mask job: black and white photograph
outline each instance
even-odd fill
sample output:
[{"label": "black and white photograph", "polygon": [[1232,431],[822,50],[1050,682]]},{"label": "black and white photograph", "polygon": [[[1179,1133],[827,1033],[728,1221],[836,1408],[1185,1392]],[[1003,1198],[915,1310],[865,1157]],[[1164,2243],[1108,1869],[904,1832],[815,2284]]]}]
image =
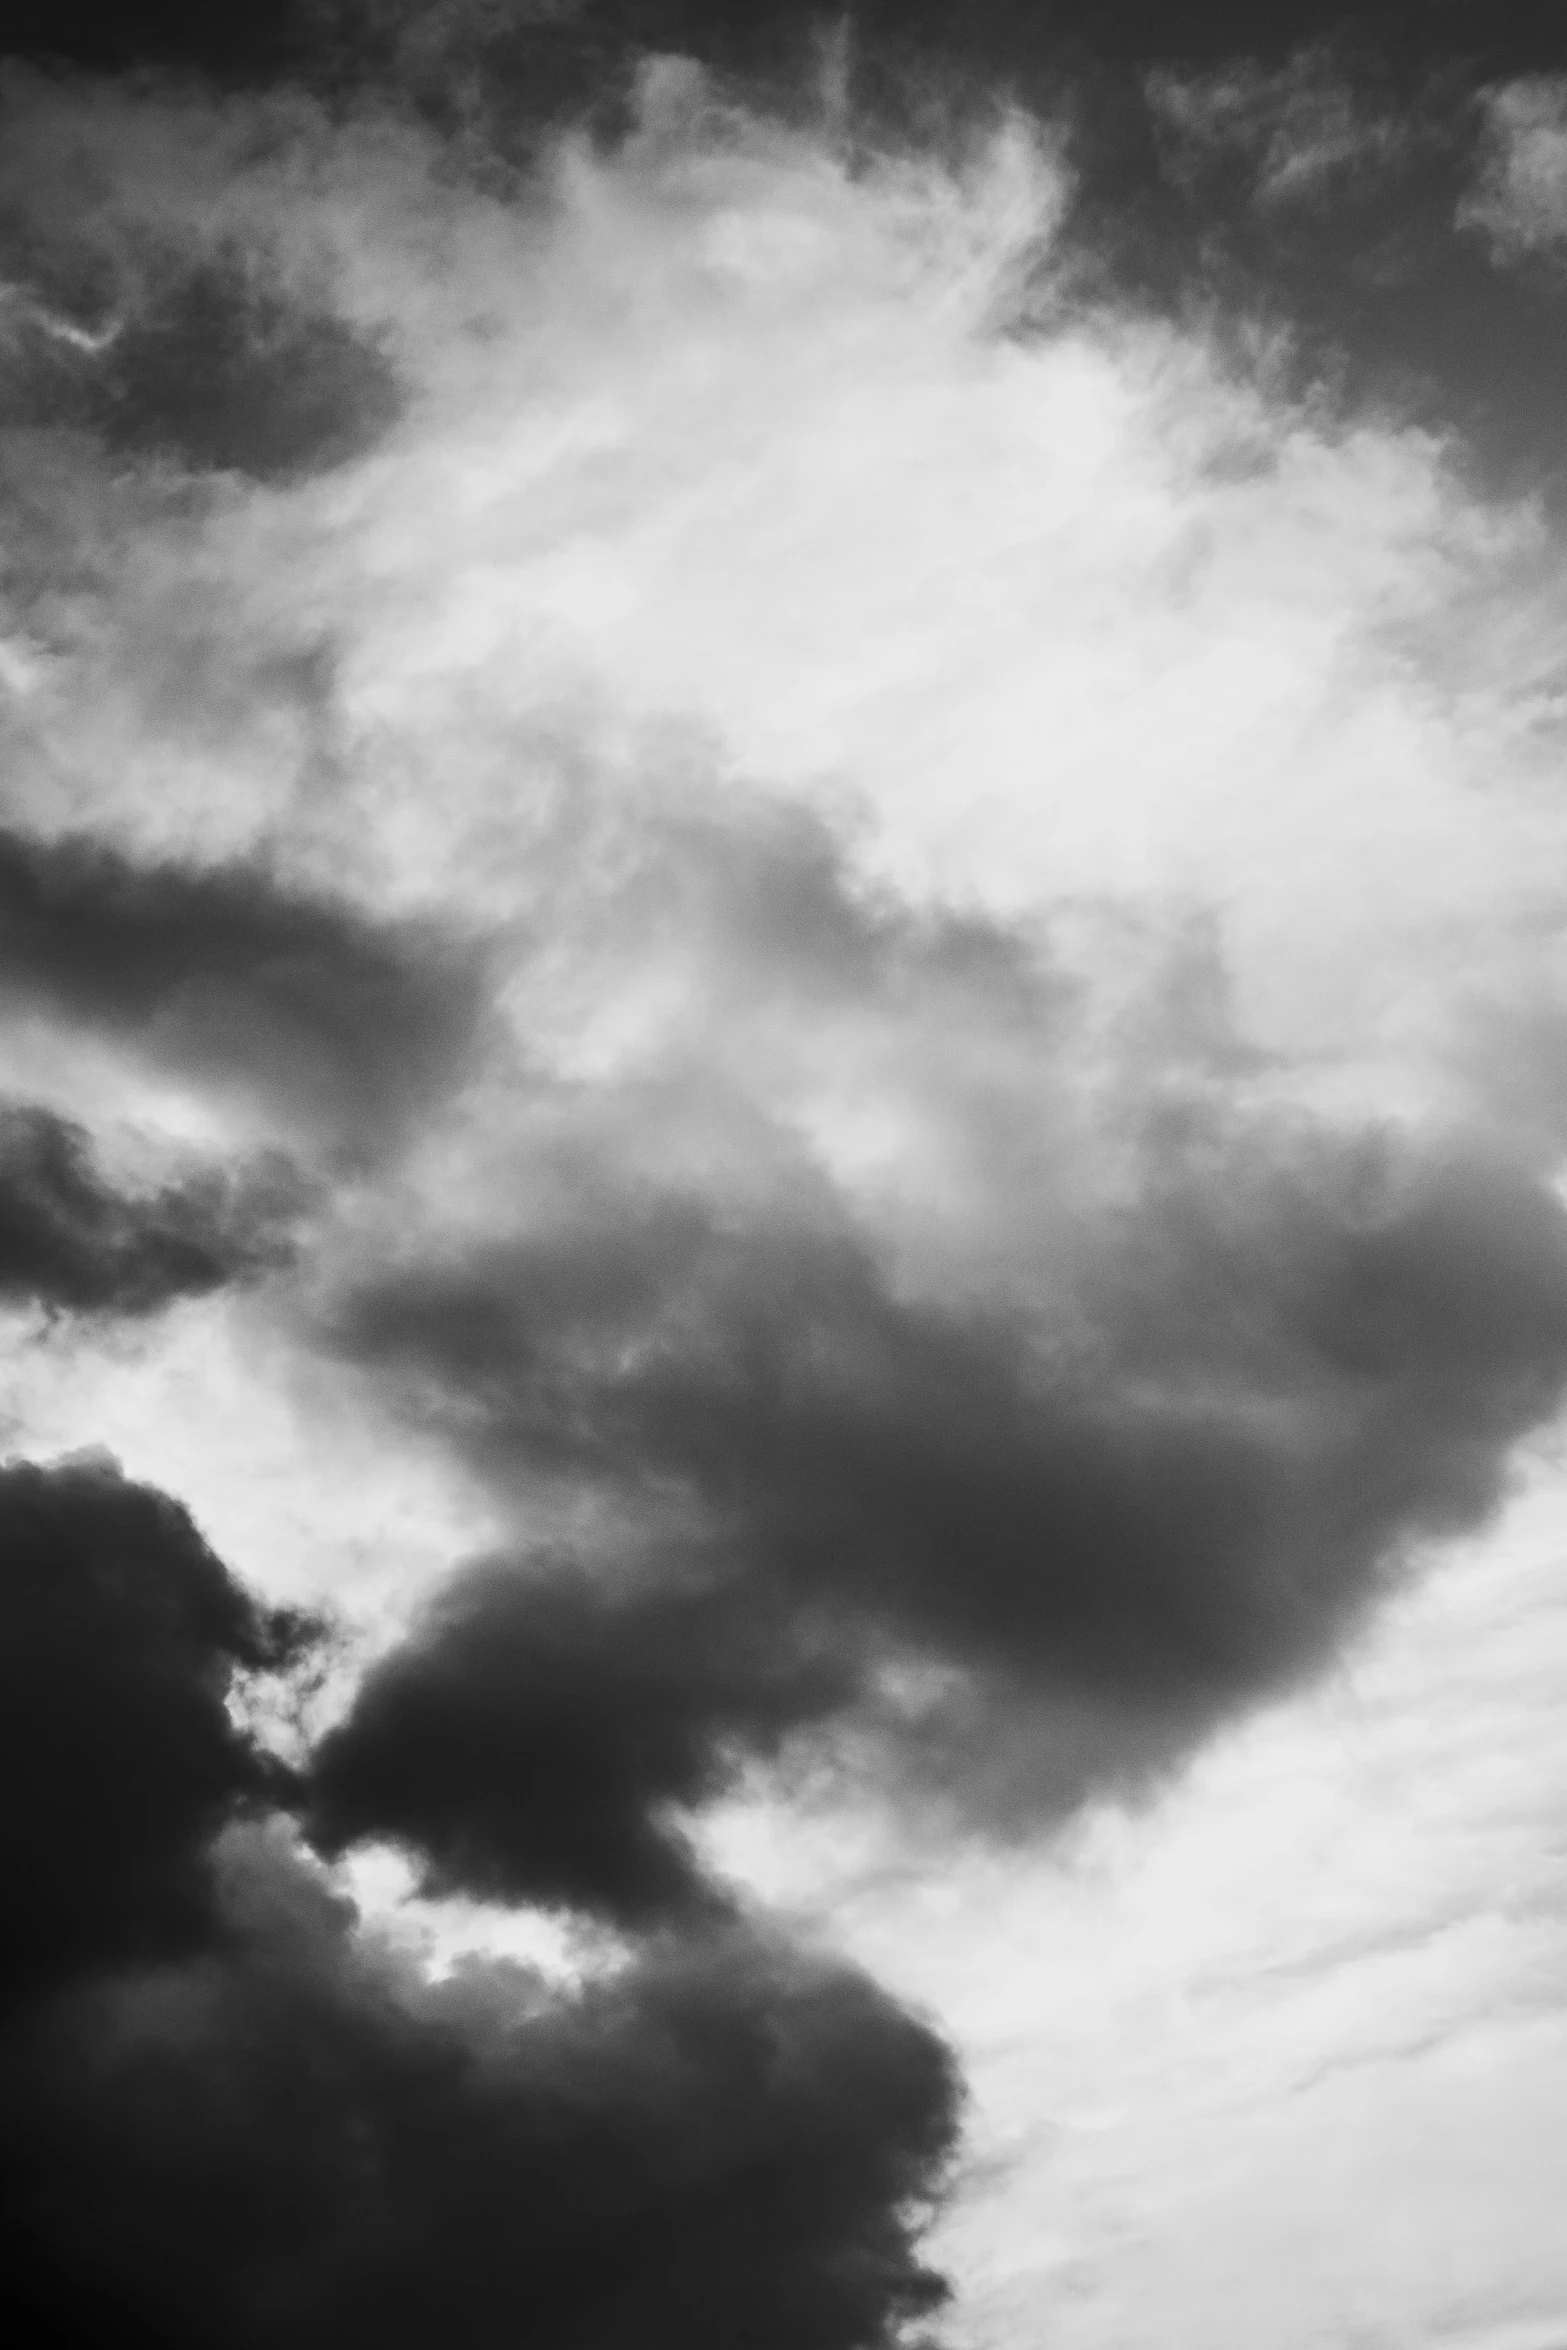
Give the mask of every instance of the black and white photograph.
[{"label": "black and white photograph", "polygon": [[1494,0],[850,0],[0,0],[0,2316],[29,2350],[1567,2350],[1567,9]]}]

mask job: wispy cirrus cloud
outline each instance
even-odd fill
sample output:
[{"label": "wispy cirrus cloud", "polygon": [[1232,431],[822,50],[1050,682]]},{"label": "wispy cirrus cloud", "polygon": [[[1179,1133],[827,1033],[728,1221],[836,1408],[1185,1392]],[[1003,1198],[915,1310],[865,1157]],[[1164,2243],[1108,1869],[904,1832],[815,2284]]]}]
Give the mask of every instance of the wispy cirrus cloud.
[{"label": "wispy cirrus cloud", "polygon": [[1170,68],[1159,69],[1149,78],[1148,95],[1155,119],[1170,146],[1170,167],[1179,179],[1227,157],[1241,161],[1252,175],[1254,201],[1263,206],[1313,205],[1341,201],[1400,165],[1415,134],[1408,120],[1377,109],[1328,51],[1302,48],[1283,66],[1269,71],[1249,58],[1204,77],[1187,77]]}]

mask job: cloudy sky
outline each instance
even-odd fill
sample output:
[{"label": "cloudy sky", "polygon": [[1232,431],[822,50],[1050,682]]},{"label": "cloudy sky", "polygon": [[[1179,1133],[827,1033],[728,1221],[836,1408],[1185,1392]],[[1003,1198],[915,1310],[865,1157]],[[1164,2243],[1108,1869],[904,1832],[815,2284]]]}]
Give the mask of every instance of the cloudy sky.
[{"label": "cloudy sky", "polygon": [[37,2350],[139,2338],[197,2350],[1563,2350],[1567,2343],[1567,1446],[1567,35],[1554,8],[878,1],[846,14],[773,0],[330,0],[95,9],[20,4],[0,77],[0,1753],[5,1765],[0,2258]]}]

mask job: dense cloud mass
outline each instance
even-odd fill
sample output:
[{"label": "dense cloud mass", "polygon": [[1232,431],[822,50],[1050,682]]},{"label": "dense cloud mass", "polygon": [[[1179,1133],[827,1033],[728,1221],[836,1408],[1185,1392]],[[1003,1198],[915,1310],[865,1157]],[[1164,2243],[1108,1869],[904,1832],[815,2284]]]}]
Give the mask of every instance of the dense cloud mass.
[{"label": "dense cloud mass", "polygon": [[276,1787],[276,1771],[231,1722],[224,1703],[234,1676],[285,1664],[304,1629],[296,1619],[262,1610],[232,1581],[179,1505],[97,1461],[46,1469],[19,1463],[0,1472],[0,1553],[4,1560],[3,1731],[7,1783],[4,1978],[7,2005],[105,1965],[154,1964],[209,1945],[216,1933],[216,1902],[207,1849],[225,1822]]},{"label": "dense cloud mass", "polygon": [[4,1578],[6,2029],[1,2041],[8,2299],[53,2337],[103,2339],[104,2329],[251,2344],[510,2342],[523,2313],[538,2339],[562,2343],[870,2347],[940,2298],[912,2239],[951,2142],[955,2093],[941,2042],[859,1976],[735,1923],[660,1943],[570,1995],[507,1966],[469,1968],[435,1988],[359,1931],[354,1913],[294,1856],[276,1824],[231,1825],[289,1792],[288,1777],[232,1725],[223,1702],[232,1676],[284,1667],[308,1627],[255,1608],[168,1499],[91,1463],[7,1470],[0,1484],[0,1569]]},{"label": "dense cloud mass", "polygon": [[774,2350],[880,2344],[940,2300],[909,2239],[950,2134],[952,2093],[941,2045],[851,1971],[808,1960],[747,1934],[654,1950],[612,1981],[565,1999],[497,1966],[427,1989],[355,1942],[344,1909],[286,1860],[233,1850],[234,1953],[102,1988],[6,2054],[11,2120],[31,2134],[30,2241],[78,2260],[83,2205],[100,2213],[78,2280],[101,2301],[194,2342],[212,2329],[241,2344],[511,2342],[523,2322],[537,2340],[605,2349],[630,2341],[717,2349],[742,2337]]},{"label": "dense cloud mass", "polygon": [[678,1546],[670,1569],[636,1557],[618,1592],[576,1562],[486,1560],[443,1590],[418,1634],[370,1671],[347,1723],[328,1734],[312,1761],[309,1816],[315,1841],[331,1849],[374,1834],[406,1840],[427,1857],[429,1887],[602,1910],[625,1923],[701,1911],[717,1898],[667,1812],[721,1792],[732,1750],[767,1753],[789,1732],[841,1709],[856,1693],[856,1659],[827,1611],[811,1615],[757,1579],[702,1575],[687,1546]]},{"label": "dense cloud mass", "polygon": [[384,360],[331,314],[301,314],[281,294],[249,281],[241,265],[184,269],[167,286],[154,281],[123,320],[107,302],[108,322],[82,325],[49,302],[54,289],[35,283],[31,305],[14,304],[0,427],[91,431],[115,457],[163,458],[200,472],[234,471],[260,482],[285,481],[339,464],[373,441],[398,415],[397,386]]},{"label": "dense cloud mass", "polygon": [[[658,1809],[720,1787],[736,1754],[770,1752],[783,1732],[866,1703],[873,1658],[955,1666],[995,1738],[1043,1708],[1043,1783],[998,1789],[981,1746],[975,1801],[1051,1809],[1183,1742],[1226,1709],[1321,1664],[1417,1538],[1475,1524],[1496,1502],[1511,1445],[1555,1409],[1567,1377],[1567,1216],[1545,1187],[1503,1168],[1414,1160],[1375,1140],[1334,1148],[1195,1150],[1159,1178],[1067,1314],[957,1313],[899,1296],[863,1244],[785,1227],[738,1233],[671,1216],[597,1230],[404,1278],[358,1301],[352,1341],[412,1377],[417,1410],[443,1412],[492,1473],[525,1488],[585,1481],[618,1520],[669,1524],[664,1552],[637,1556],[635,1597],[614,1596],[615,1553],[563,1586],[557,1570],[490,1567],[460,1584],[411,1648],[378,1665],[323,1758],[329,1806],[430,1852],[438,1880],[481,1893],[508,1878],[558,1898],[561,1866],[542,1850],[533,1807],[559,1778],[596,1793],[595,1823],[615,1836],[578,1854],[607,1906],[647,1899],[658,1886],[625,1823],[633,1790],[646,1852],[664,1854]],[[1138,1725],[1127,1744],[1063,1755],[1050,1737],[1051,1703],[1066,1691]],[[675,1673],[662,1660],[666,1624],[681,1627]],[[693,1586],[682,1524],[706,1570]],[[836,1675],[797,1664],[835,1654]]]},{"label": "dense cloud mass", "polygon": [[382,924],[343,905],[288,889],[259,866],[200,867],[138,861],[105,843],[80,836],[44,841],[8,830],[0,834],[0,1002],[113,1034],[154,1062],[257,1092],[311,1121],[344,1122],[353,1136],[373,1139],[414,1103],[456,1077],[482,1002],[476,953],[419,926]]},{"label": "dense cloud mass", "polygon": [[288,1257],[290,1212],[299,1205],[299,1185],[285,1162],[245,1179],[206,1172],[154,1190],[125,1191],[111,1184],[95,1161],[85,1129],[36,1105],[0,1101],[0,1297],[76,1312],[145,1315],[181,1297],[198,1296],[271,1269]]},{"label": "dense cloud mass", "polygon": [[[1567,1383],[1567,1212],[1539,1172],[1459,1129],[1418,1134],[1282,1108],[1196,974],[1167,989],[1160,1030],[1129,1023],[1109,1049],[1071,978],[1020,928],[919,916],[854,887],[819,827],[731,818],[687,825],[572,907],[577,936],[660,981],[628,1062],[546,1094],[504,1146],[524,1185],[494,1192],[479,1235],[393,1239],[340,1287],[323,1336],[421,1430],[444,1433],[520,1522],[590,1530],[467,1569],[369,1678],[318,1756],[315,1830],[331,1848],[368,1832],[404,1841],[440,1888],[586,1902],[620,1917],[688,1905],[695,1889],[680,1825],[751,1762],[842,1730],[979,1820],[1016,1830],[1165,1766],[1219,1718],[1321,1667],[1422,1541],[1477,1524],[1497,1505],[1517,1439],[1549,1419]],[[880,1159],[831,1167],[841,1093],[874,1090],[901,1141],[912,1130],[942,1206],[933,1215],[905,1170],[890,1200]],[[706,1188],[670,1180],[668,1121],[704,1137]]]}]

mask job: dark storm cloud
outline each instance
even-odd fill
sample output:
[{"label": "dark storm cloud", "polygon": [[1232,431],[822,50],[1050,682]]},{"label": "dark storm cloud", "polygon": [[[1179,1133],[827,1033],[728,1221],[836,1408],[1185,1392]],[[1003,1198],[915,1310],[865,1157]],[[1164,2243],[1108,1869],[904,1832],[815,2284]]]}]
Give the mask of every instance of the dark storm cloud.
[{"label": "dark storm cloud", "polygon": [[298,1181],[282,1164],[236,1177],[207,1172],[155,1189],[119,1190],[96,1165],[86,1129],[38,1106],[0,1100],[0,1298],[31,1301],[70,1312],[146,1315],[181,1297],[199,1296],[276,1266],[289,1254],[289,1221],[301,1203]]},{"label": "dark storm cloud", "polygon": [[332,1851],[366,1835],[394,1837],[428,1858],[427,1886],[602,1910],[625,1923],[707,1907],[715,1898],[669,1811],[717,1794],[728,1775],[729,1748],[764,1753],[790,1731],[842,1708],[854,1691],[856,1662],[830,1632],[760,1584],[696,1580],[686,1552],[663,1572],[638,1558],[617,1590],[576,1562],[490,1560],[470,1568],[444,1589],[414,1634],[368,1673],[346,1722],[326,1737],[312,1763],[310,1825],[315,1842]]},{"label": "dark storm cloud", "polygon": [[319,472],[360,453],[395,421],[402,405],[395,375],[386,359],[327,311],[310,311],[269,285],[239,255],[195,267],[170,262],[131,297],[98,288],[85,321],[79,324],[48,282],[13,282],[0,317],[0,425],[94,431],[114,456],[164,458],[196,471],[235,471],[262,482],[284,482]]},{"label": "dark storm cloud", "polygon": [[912,2235],[950,2146],[955,2093],[942,2044],[859,1975],[742,1929],[652,1946],[607,1980],[566,1995],[506,1966],[469,1967],[432,1989],[355,1937],[353,1916],[284,1854],[233,1848],[228,1949],[180,1968],[113,1982],[48,2017],[2,2055],[11,2150],[27,2148],[23,2276],[47,2311],[63,2277],[76,2294],[177,2342],[220,2339],[248,2350],[435,2350],[435,2345],[533,2343],[546,2350],[733,2350],[890,2350],[901,2321],[932,2309],[942,2293],[915,2253]]},{"label": "dark storm cloud", "polygon": [[[357,1298],[343,1340],[513,1491],[591,1493],[614,1520],[667,1529],[634,1601],[573,1591],[564,1631],[559,1580],[492,1566],[463,1582],[409,1646],[382,1663],[323,1755],[325,1807],[428,1852],[440,1882],[483,1890],[513,1878],[558,1899],[561,1870],[542,1849],[536,1812],[569,1764],[613,1840],[578,1848],[606,1908],[657,1896],[661,1880],[635,1856],[668,1853],[668,1811],[722,1787],[738,1755],[773,1752],[788,1729],[867,1711],[870,1659],[955,1669],[1000,1747],[1065,1700],[1131,1726],[1066,1763],[1054,1748],[1038,1801],[1048,1811],[1162,1752],[1167,1759],[1221,1714],[1320,1665],[1420,1538],[1475,1524],[1498,1501],[1511,1446],[1555,1409],[1567,1378],[1567,1216],[1547,1188],[1508,1168],[1377,1144],[1241,1135],[1162,1146],[1140,1201],[1104,1235],[1066,1313],[955,1312],[900,1295],[869,1247],[848,1231],[727,1227],[693,1209],[639,1222],[630,1208],[553,1246],[517,1246],[387,1278]],[[777,1669],[723,1671],[748,1608]],[[975,1803],[1013,1813],[1028,1794],[996,1790],[995,1751],[974,1753]],[[659,1588],[685,1537],[706,1566],[706,1582]],[[839,1679],[793,1667],[800,1639],[808,1656],[837,1653]],[[423,1757],[417,1773],[396,1757],[403,1736]],[[581,1750],[559,1719],[569,1689]]]},{"label": "dark storm cloud", "polygon": [[0,1469],[0,1751],[3,1755],[5,1932],[0,1943],[0,1981],[7,2004],[103,1965],[158,1962],[210,1943],[218,1916],[206,1846],[225,1822],[276,1787],[277,1772],[231,1721],[224,1702],[235,1676],[286,1662],[302,1632],[298,1619],[260,1610],[206,1546],[185,1512],[160,1492],[125,1480],[111,1464],[83,1460],[48,1469],[22,1464]]},{"label": "dark storm cloud", "polygon": [[419,1100],[455,1081],[484,1002],[481,960],[476,950],[425,925],[381,923],[340,903],[292,890],[256,864],[206,866],[137,861],[102,842],[77,836],[47,841],[0,829],[0,1002],[70,1020],[124,1040],[156,1061],[261,1091],[313,1117],[373,1138]]},{"label": "dark storm cloud", "polygon": [[279,1825],[235,1820],[288,1790],[286,1776],[233,1727],[224,1700],[233,1676],[287,1663],[305,1628],[261,1613],[225,1573],[177,1505],[99,1465],[0,1474],[0,1738],[9,1793],[0,1825],[9,2028],[0,2031],[1,2255],[7,2301],[46,2339],[224,2340],[251,2350],[535,2342],[544,2350],[731,2350],[889,2350],[900,2323],[942,2297],[914,2242],[952,2144],[956,2089],[943,2044],[860,1975],[733,1922],[649,1944],[602,1979],[568,1993],[506,1964],[466,1966],[435,1987],[359,1931],[355,1913],[294,1856]]}]

